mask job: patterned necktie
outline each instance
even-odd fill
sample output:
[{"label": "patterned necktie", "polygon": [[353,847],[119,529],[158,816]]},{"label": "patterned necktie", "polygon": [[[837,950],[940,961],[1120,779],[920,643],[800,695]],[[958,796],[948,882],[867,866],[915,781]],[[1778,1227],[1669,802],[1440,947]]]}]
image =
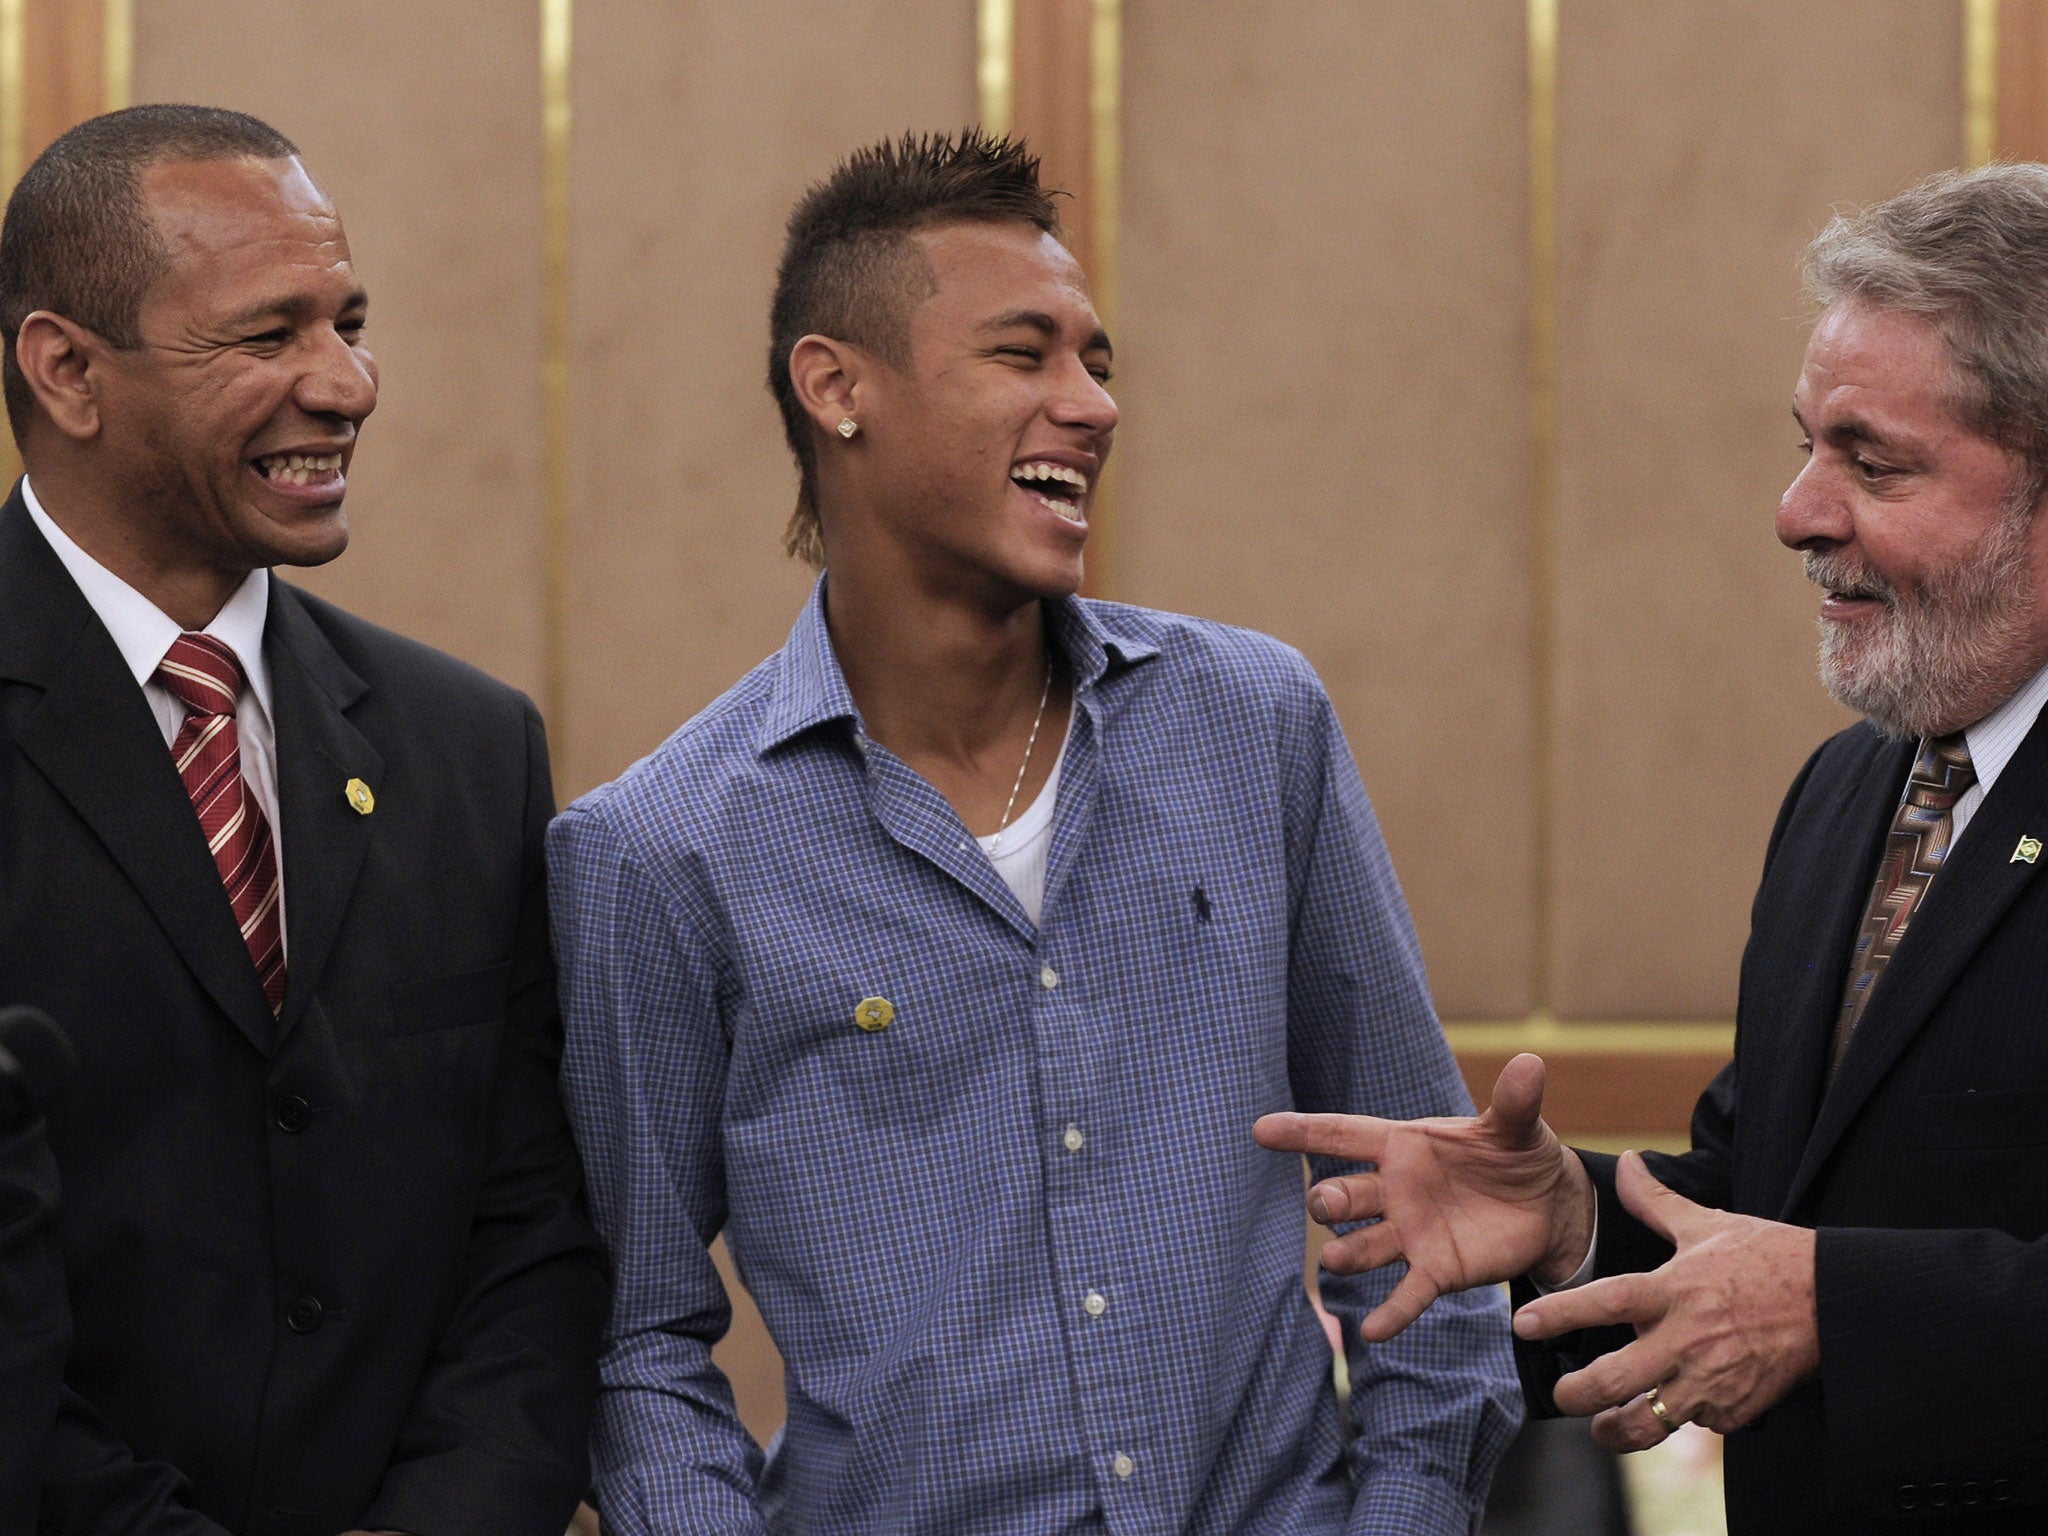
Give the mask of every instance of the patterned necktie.
[{"label": "patterned necktie", "polygon": [[1852,968],[1834,1033],[1832,1061],[1837,1067],[1877,983],[1952,843],[1952,806],[1976,782],[1976,773],[1961,733],[1922,742],[1904,798],[1896,814],[1857,937]]},{"label": "patterned necktie", "polygon": [[273,1015],[281,1006],[287,979],[279,907],[279,875],[270,829],[254,794],[242,776],[235,710],[245,677],[233,649],[208,634],[187,632],[174,641],[155,675],[157,680],[187,707],[188,714],[171,751],[207,841]]}]

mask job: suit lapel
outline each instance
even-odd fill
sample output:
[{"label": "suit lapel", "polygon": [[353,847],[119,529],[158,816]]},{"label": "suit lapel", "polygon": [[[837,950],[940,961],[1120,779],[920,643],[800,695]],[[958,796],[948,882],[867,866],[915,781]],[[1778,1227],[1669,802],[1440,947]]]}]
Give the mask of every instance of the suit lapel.
[{"label": "suit lapel", "polygon": [[361,779],[375,795],[381,788],[384,759],[344,714],[368,689],[309,616],[296,591],[273,577],[266,637],[274,701],[288,947],[287,991],[279,1022],[281,1034],[290,1031],[303,1014],[330,957],[370,841],[375,815],[357,812],[346,793],[350,780]]},{"label": "suit lapel", "polygon": [[30,519],[18,488],[0,512],[0,675],[43,688],[43,699],[26,715],[16,737],[17,747],[79,815],[126,875],[198,981],[253,1046],[268,1053],[275,1026],[212,859],[153,713],[110,637]]},{"label": "suit lapel", "polygon": [[1774,858],[1774,868],[1786,871],[1787,884],[1756,917],[1762,929],[1752,942],[1775,946],[1764,973],[1792,981],[1773,995],[1744,998],[1744,1028],[1739,1047],[1745,1138],[1755,1137],[1756,1210],[1776,1208],[1780,1193],[1792,1184],[1813,1129],[1855,934],[1859,928],[1880,853],[1912,756],[1911,744],[1878,742],[1842,771],[1840,784],[1808,783],[1800,797],[1819,811],[1811,823],[1803,817]]},{"label": "suit lapel", "polygon": [[2035,876],[2037,865],[2012,859],[2020,836],[2048,837],[2048,714],[2029,733],[1970,822],[1912,920],[1869,1003],[1822,1106],[1786,1202],[1788,1211],[1801,1200],[1852,1120],[1920,1029],[1980,946]]}]

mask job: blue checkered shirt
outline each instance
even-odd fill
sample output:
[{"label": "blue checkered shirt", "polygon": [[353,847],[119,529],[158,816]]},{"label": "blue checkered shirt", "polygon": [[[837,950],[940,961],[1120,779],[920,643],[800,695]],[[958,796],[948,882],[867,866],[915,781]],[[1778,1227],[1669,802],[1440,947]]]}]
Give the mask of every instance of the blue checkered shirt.
[{"label": "blue checkered shirt", "polygon": [[[827,636],[820,584],[784,648],[617,781],[575,802],[549,834],[552,900],[567,1022],[566,1092],[616,1279],[593,1456],[607,1536],[692,1532],[882,1533],[1467,1533],[1521,1410],[1501,1294],[1491,1289],[1443,1300],[1393,1344],[1363,1347],[1355,1325],[1394,1277],[1326,1279],[1325,1302],[1347,1325],[1355,1441],[1345,1446],[1327,1342],[1304,1292],[1302,1166],[1251,1141],[1256,1116],[1289,1107],[1410,1117],[1470,1110],[1429,1000],[1420,953],[1379,832],[1327,696],[1299,654],[1266,637],[1177,616],[1082,600],[1048,605],[1076,690],[1039,927],[1035,927],[945,799],[865,732]],[[763,1463],[710,1356],[730,1311],[706,1247],[720,1230],[786,1361],[788,1425]]]}]

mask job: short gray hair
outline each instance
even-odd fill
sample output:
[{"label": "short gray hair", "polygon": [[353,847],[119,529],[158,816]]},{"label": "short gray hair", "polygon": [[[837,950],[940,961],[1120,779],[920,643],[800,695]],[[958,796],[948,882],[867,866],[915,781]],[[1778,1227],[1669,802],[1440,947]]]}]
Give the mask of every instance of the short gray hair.
[{"label": "short gray hair", "polygon": [[1956,365],[1956,410],[1965,423],[2018,457],[2023,468],[2014,499],[2031,508],[2048,488],[2048,165],[2004,162],[1969,171],[1940,173],[1881,203],[1836,215],[1807,248],[1803,272],[1808,296],[1825,309],[1849,300],[1920,316],[1934,325],[1948,343]]}]

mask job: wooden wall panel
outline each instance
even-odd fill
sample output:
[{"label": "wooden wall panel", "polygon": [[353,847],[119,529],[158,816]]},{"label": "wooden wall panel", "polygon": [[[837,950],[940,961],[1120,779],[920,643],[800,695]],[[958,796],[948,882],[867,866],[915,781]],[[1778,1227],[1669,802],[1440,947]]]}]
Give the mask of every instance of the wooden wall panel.
[{"label": "wooden wall panel", "polygon": [[797,481],[765,383],[767,313],[785,216],[803,189],[859,144],[908,130],[955,129],[975,117],[974,8],[951,0],[866,0],[825,8],[779,0],[755,5],[624,0],[577,11],[575,89],[569,706],[556,761],[568,792],[614,776],[781,643],[807,591],[811,573],[783,557],[779,543]]},{"label": "wooden wall panel", "polygon": [[[293,578],[358,612],[462,656],[537,694],[541,680],[539,120],[538,8],[423,0],[396,7],[370,0],[153,0],[135,9],[135,99],[182,100],[245,109],[271,122],[300,146],[314,175],[336,200],[372,299],[369,336],[382,376],[378,409],[367,424],[350,475],[351,548],[332,566]],[[322,70],[286,66],[285,60],[330,61]]]},{"label": "wooden wall panel", "polygon": [[1304,649],[1330,688],[1373,796],[1414,910],[1442,1010],[1455,1015],[1519,1015],[1530,1009],[1533,867],[1524,5],[1503,0],[1448,7],[1340,0],[1203,7],[1199,26],[1175,0],[1126,0],[1120,325],[1118,339],[1119,475],[1114,596],[1264,629]]},{"label": "wooden wall panel", "polygon": [[1957,7],[1910,0],[1824,0],[1793,10],[1761,0],[1702,6],[1643,6],[1631,0],[1566,0],[1561,19],[1558,518],[1559,708],[1553,814],[1557,860],[1556,1012],[1565,1017],[1729,1016],[1749,904],[1778,799],[1807,752],[1848,717],[1824,697],[1815,675],[1815,596],[1770,529],[1777,499],[1799,464],[1788,404],[1807,329],[1798,289],[1797,254],[1838,203],[1879,199],[1961,155],[1961,34]]}]

